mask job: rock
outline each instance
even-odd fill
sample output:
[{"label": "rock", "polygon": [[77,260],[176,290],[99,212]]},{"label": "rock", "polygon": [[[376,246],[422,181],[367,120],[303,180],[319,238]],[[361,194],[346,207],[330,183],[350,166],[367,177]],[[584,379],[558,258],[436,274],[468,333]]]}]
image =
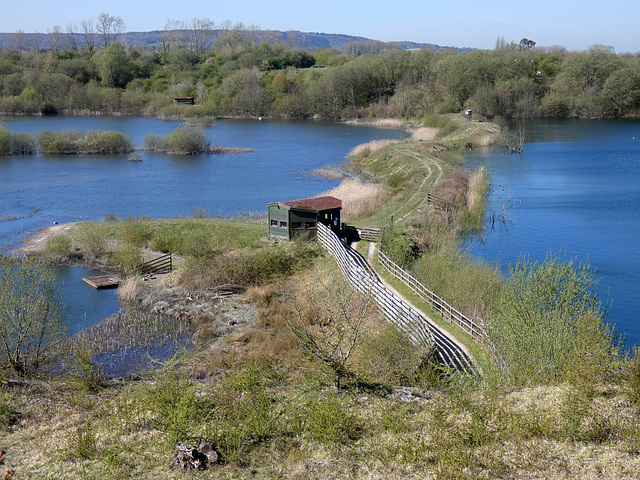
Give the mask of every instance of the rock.
[{"label": "rock", "polygon": [[184,470],[205,470],[210,466],[218,463],[219,458],[218,454],[210,443],[202,443],[199,447],[189,446],[179,443],[175,445],[178,452],[176,456],[170,461],[169,465],[174,468],[180,468]]}]

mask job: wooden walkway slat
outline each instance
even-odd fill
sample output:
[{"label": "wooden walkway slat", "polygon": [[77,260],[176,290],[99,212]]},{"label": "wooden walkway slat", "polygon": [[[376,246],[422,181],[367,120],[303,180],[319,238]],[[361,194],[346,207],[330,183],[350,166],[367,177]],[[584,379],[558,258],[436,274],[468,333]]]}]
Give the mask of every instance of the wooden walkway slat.
[{"label": "wooden walkway slat", "polygon": [[105,275],[100,275],[87,277],[83,277],[83,281],[88,284],[94,288],[99,289],[113,288],[117,288],[121,282],[120,278],[114,275],[107,274]]}]

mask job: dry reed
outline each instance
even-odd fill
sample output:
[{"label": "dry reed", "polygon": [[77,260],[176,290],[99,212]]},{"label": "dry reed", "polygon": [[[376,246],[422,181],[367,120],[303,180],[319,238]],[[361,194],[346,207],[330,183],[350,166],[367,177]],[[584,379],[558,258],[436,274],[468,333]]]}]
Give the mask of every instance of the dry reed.
[{"label": "dry reed", "polygon": [[342,218],[348,221],[352,221],[364,218],[373,214],[384,202],[387,195],[382,185],[374,183],[364,183],[358,178],[347,178],[341,182],[338,186],[331,190],[320,194],[319,196],[330,195],[341,199],[343,203]]},{"label": "dry reed", "polygon": [[469,211],[473,211],[475,205],[483,199],[486,194],[487,188],[487,182],[485,176],[485,171],[484,167],[480,167],[480,168],[472,172],[469,179],[467,198],[467,207]]},{"label": "dry reed", "polygon": [[400,140],[394,139],[384,139],[382,140],[374,140],[370,142],[356,146],[350,151],[349,156],[357,156],[362,154],[369,155],[382,149],[390,145],[395,144],[400,142]]},{"label": "dry reed", "polygon": [[411,137],[411,141],[425,141],[434,140],[438,133],[439,129],[434,127],[422,127],[413,131]]},{"label": "dry reed", "polygon": [[130,305],[135,304],[138,299],[142,280],[139,276],[132,276],[125,279],[119,286],[117,293],[119,299],[122,304],[126,305]]}]

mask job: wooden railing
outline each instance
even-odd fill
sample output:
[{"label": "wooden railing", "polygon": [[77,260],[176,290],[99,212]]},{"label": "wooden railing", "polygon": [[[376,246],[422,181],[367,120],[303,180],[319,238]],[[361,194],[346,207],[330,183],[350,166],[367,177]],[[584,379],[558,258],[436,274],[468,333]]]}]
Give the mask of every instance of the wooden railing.
[{"label": "wooden railing", "polygon": [[473,320],[466,316],[423,285],[417,279],[393,262],[382,251],[378,250],[378,258],[380,263],[389,273],[408,287],[418,296],[427,302],[445,318],[449,319],[479,343],[483,343],[486,336],[482,323]]},{"label": "wooden railing", "polygon": [[437,207],[449,211],[453,209],[453,204],[452,204],[446,200],[439,197],[431,193],[427,193],[427,200],[428,204],[432,204]]},{"label": "wooden railing", "polygon": [[442,361],[450,367],[466,373],[471,373],[475,371],[472,362],[464,351],[452,340],[424,317],[415,309],[386,286],[380,279],[377,274],[362,255],[340,241],[333,231],[322,224],[318,224],[318,238],[321,243],[334,257],[337,263],[352,286],[361,293],[372,297],[387,319],[407,334],[414,344],[427,348],[435,346]]},{"label": "wooden railing", "polygon": [[356,226],[355,228],[358,232],[360,239],[375,242],[379,240],[381,230],[379,228],[365,227],[360,227]]},{"label": "wooden railing", "polygon": [[166,273],[172,271],[172,254],[171,253],[161,256],[147,262],[143,261],[141,265],[135,268],[134,271],[143,275],[147,274],[160,273]]}]

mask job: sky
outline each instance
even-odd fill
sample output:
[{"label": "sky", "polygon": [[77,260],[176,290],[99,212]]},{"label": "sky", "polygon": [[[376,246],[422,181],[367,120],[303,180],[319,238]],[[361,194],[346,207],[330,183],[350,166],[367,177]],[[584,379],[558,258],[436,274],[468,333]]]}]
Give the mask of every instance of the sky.
[{"label": "sky", "polygon": [[64,32],[68,25],[76,25],[79,32],[83,20],[95,21],[102,12],[122,18],[128,31],[162,30],[169,20],[189,21],[195,18],[211,20],[217,25],[225,21],[257,26],[261,29],[345,34],[385,41],[411,41],[449,46],[493,49],[498,37],[518,43],[523,37],[534,40],[538,46],[560,45],[571,51],[584,50],[595,44],[612,46],[617,53],[635,53],[640,51],[640,35],[636,34],[640,17],[640,0],[538,0],[534,1],[500,0],[405,0],[401,2],[390,0],[326,0],[315,2],[300,0],[217,0],[111,0],[103,4],[81,0],[26,0],[19,2],[12,0],[0,0],[0,32],[11,33],[18,31],[47,33],[57,24]]}]

